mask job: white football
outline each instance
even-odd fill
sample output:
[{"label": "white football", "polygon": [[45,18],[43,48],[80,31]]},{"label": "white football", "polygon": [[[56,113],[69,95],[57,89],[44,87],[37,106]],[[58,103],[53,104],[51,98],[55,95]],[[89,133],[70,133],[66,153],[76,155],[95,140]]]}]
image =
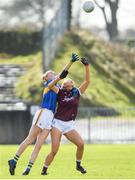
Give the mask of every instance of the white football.
[{"label": "white football", "polygon": [[93,2],[91,1],[85,1],[83,4],[83,10],[88,13],[92,12],[94,10],[95,6]]}]

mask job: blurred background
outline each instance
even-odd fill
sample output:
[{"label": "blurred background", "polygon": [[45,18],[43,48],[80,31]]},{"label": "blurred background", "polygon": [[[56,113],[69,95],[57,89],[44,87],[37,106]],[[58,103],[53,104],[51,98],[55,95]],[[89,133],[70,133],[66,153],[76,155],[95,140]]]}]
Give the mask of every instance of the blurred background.
[{"label": "blurred background", "polygon": [[[82,96],[78,116],[76,122],[77,129],[87,143],[135,143],[135,51],[135,1],[119,0],[93,0],[95,7],[94,11],[90,13],[84,12],[82,8],[83,0],[1,0],[0,7],[0,144],[19,144],[26,136],[31,125],[32,118],[35,112],[39,107],[41,101],[43,88],[41,80],[41,74],[47,70],[52,69],[58,73],[69,60],[72,52],[76,52],[81,56],[85,56],[91,61],[91,83],[85,94]],[[69,75],[75,82],[78,87],[83,80],[84,69],[80,63],[76,63],[71,69]],[[62,142],[67,142],[64,138]],[[47,142],[51,141],[48,138]]]}]

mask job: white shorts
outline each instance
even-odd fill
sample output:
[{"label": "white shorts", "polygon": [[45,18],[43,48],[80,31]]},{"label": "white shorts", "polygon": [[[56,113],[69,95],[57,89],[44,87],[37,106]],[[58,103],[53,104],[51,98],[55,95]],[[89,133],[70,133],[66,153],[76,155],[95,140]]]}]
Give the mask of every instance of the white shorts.
[{"label": "white shorts", "polygon": [[70,131],[75,129],[75,121],[71,120],[72,121],[64,121],[54,118],[52,123],[52,127],[54,127],[58,129],[63,133],[61,134],[64,134]]},{"label": "white shorts", "polygon": [[46,109],[39,109],[35,114],[33,120],[32,125],[35,125],[42,129],[51,129],[52,125],[52,121],[54,117],[54,113],[50,110]]}]

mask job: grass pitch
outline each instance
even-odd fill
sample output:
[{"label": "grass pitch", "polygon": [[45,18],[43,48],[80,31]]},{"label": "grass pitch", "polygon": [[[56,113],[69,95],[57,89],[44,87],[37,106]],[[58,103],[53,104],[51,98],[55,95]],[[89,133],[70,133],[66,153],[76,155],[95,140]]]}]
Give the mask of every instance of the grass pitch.
[{"label": "grass pitch", "polygon": [[37,160],[34,165],[30,175],[26,176],[25,177],[21,175],[27,164],[31,153],[34,146],[31,146],[27,149],[19,160],[16,170],[16,176],[9,176],[7,161],[13,157],[18,147],[17,145],[0,145],[0,179],[126,179],[135,178],[135,145],[85,145],[85,151],[82,165],[87,168],[87,174],[83,175],[75,170],[75,156],[76,146],[68,144],[70,145],[61,145],[60,149],[54,161],[50,167],[48,171],[49,174],[45,177],[40,175],[45,156],[46,156],[50,149],[50,145],[44,145],[41,150]]}]

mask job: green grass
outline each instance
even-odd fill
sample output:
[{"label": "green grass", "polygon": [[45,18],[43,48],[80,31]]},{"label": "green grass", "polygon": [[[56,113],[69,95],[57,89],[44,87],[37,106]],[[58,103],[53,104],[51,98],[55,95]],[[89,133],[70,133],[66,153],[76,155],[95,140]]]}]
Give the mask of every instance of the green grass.
[{"label": "green grass", "polygon": [[9,175],[8,170],[7,164],[7,160],[14,156],[16,150],[18,146],[14,145],[0,145],[0,179],[9,179],[7,178],[16,179],[20,179],[18,178],[27,179],[83,179],[126,179],[135,178],[135,146],[133,145],[86,145],[85,150],[83,162],[88,172],[85,176],[81,174],[75,170],[75,155],[76,147],[73,145],[61,145],[59,152],[56,157],[49,169],[49,174],[45,177],[41,176],[40,174],[45,156],[46,156],[50,149],[50,145],[44,145],[32,170],[30,175],[26,177],[21,176],[22,172],[27,165],[28,159],[32,150],[33,146],[29,147],[22,156],[19,161],[16,170],[16,174],[14,177]]},{"label": "green grass", "polygon": [[0,56],[0,64],[14,64],[22,66],[30,66],[34,65],[34,60],[37,60],[37,58],[39,55],[39,53],[36,54],[36,58],[34,54],[29,55],[25,56],[21,55],[15,56],[8,54],[1,53]]}]

